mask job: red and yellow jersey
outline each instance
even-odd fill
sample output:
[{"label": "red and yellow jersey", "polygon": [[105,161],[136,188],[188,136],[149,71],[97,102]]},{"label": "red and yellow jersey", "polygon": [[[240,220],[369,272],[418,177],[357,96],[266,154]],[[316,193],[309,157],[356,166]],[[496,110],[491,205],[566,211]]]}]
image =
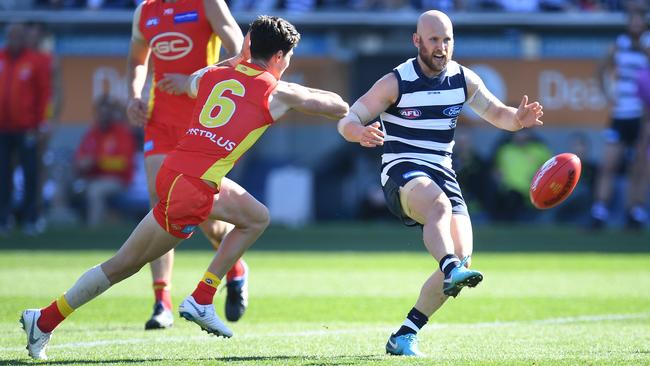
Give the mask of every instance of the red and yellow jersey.
[{"label": "red and yellow jersey", "polygon": [[12,58],[5,50],[0,50],[0,131],[24,131],[38,128],[46,117],[46,109],[51,93],[51,87],[50,83],[51,73],[50,65],[42,63],[42,58],[36,53],[30,50],[23,50],[17,58]]},{"label": "red and yellow jersey", "polygon": [[168,3],[161,0],[146,0],[141,7],[140,17],[137,21],[139,31],[150,47],[154,78],[149,97],[149,107],[148,122],[187,126],[190,114],[194,105],[194,100],[185,95],[179,96],[168,94],[156,88],[156,84],[162,79],[165,73],[173,73],[190,74],[208,65],[213,64],[218,61],[221,40],[214,34],[211,26],[205,14],[203,0],[180,0]]},{"label": "red and yellow jersey", "polygon": [[219,185],[221,180],[232,168],[236,162],[258,139],[273,121],[269,109],[269,97],[277,84],[275,77],[257,66],[244,62],[234,67],[219,67],[206,72],[200,80],[198,93],[190,127],[174,151],[168,154],[164,165],[171,169],[187,175],[211,181]]}]

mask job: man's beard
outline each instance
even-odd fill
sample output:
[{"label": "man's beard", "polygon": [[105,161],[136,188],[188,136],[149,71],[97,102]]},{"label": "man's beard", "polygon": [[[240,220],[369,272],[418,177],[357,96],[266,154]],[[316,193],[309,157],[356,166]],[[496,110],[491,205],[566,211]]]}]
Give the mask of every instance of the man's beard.
[{"label": "man's beard", "polygon": [[444,64],[440,67],[435,64],[433,55],[422,48],[420,48],[419,52],[419,56],[423,63],[430,69],[435,72],[441,72],[445,68],[448,61],[447,59],[444,60]]}]

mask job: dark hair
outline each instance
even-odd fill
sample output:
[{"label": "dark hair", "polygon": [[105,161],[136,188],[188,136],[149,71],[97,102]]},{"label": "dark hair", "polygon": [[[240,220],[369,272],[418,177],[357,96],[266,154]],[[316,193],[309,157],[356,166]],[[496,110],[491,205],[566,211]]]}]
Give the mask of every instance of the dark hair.
[{"label": "dark hair", "polygon": [[250,25],[251,53],[252,58],[267,60],[278,51],[282,51],[286,54],[297,45],[300,39],[300,35],[292,24],[281,18],[274,16],[261,15]]}]

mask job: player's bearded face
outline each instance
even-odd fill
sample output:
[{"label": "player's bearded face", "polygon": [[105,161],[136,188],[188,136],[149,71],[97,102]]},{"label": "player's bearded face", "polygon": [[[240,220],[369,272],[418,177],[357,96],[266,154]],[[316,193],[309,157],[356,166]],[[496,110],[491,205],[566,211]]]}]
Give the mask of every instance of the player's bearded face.
[{"label": "player's bearded face", "polygon": [[440,72],[444,69],[451,58],[453,51],[453,40],[429,41],[427,41],[422,36],[418,53],[420,58],[424,64],[434,72]]}]

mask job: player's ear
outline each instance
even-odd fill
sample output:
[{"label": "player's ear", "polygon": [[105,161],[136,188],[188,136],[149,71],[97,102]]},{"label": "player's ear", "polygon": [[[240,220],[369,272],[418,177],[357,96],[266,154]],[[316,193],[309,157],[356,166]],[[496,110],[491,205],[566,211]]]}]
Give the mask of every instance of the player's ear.
[{"label": "player's ear", "polygon": [[420,45],[420,38],[418,34],[417,33],[413,33],[412,40],[415,47],[419,49]]},{"label": "player's ear", "polygon": [[284,51],[280,50],[276,52],[273,57],[274,57],[276,62],[277,62],[281,61],[284,56]]}]

